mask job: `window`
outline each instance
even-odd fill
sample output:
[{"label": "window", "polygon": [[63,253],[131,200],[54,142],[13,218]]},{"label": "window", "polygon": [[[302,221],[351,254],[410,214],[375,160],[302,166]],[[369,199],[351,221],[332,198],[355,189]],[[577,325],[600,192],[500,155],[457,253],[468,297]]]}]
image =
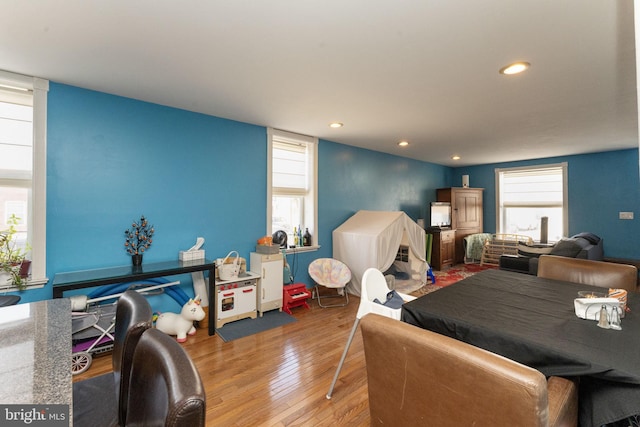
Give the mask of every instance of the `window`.
[{"label": "window", "polygon": [[405,245],[400,245],[396,256],[395,261],[404,262],[409,262],[409,247]]},{"label": "window", "polygon": [[[300,236],[308,229],[312,237],[312,247],[318,247],[317,206],[317,138],[292,133],[268,128],[268,188],[267,213],[268,235],[281,229],[287,233],[287,241],[289,246],[293,245],[295,241],[294,232],[301,228]],[[301,241],[298,246],[303,246]]]},{"label": "window", "polygon": [[19,218],[18,228],[18,243],[24,247],[28,244],[31,248],[28,258],[32,260],[30,286],[46,283],[46,137],[46,117],[48,81],[41,79],[0,71],[0,229],[8,229],[8,220],[13,215]]},{"label": "window", "polygon": [[527,235],[539,242],[541,236],[541,217],[548,217],[548,241],[558,241],[564,236],[568,229],[567,180],[567,163],[561,163],[535,167],[496,169],[497,219],[496,229],[501,233]]}]

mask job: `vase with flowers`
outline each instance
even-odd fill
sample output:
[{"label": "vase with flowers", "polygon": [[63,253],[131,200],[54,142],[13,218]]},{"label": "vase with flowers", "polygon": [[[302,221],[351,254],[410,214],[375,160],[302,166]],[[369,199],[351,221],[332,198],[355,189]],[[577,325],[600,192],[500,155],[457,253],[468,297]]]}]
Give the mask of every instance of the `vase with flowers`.
[{"label": "vase with flowers", "polygon": [[142,263],[142,257],[144,252],[149,248],[152,243],[152,237],[155,231],[154,227],[150,224],[143,214],[138,222],[134,221],[130,229],[125,230],[125,249],[132,257],[132,264],[139,267]]},{"label": "vase with flowers", "polygon": [[9,228],[0,232],[0,286],[9,285],[14,286],[20,290],[24,290],[26,288],[29,269],[31,262],[25,258],[30,250],[29,244],[19,244],[17,236],[20,219],[14,215],[11,215],[8,221]]}]

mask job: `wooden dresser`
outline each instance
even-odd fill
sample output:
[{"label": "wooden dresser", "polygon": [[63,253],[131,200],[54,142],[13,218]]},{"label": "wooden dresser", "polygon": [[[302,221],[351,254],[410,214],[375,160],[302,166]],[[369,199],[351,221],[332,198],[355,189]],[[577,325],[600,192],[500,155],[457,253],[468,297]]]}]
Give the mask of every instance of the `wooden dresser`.
[{"label": "wooden dresser", "polygon": [[465,236],[472,234],[483,232],[483,188],[472,188],[453,187],[437,189],[437,201],[442,202],[450,202],[452,209],[452,222],[451,227],[455,232],[455,249],[454,264],[464,262],[464,249],[463,240]]}]

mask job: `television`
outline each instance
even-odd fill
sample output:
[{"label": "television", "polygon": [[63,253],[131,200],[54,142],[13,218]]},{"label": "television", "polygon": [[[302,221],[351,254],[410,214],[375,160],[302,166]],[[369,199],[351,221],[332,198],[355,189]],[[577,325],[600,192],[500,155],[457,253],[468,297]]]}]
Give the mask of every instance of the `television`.
[{"label": "television", "polygon": [[452,219],[451,214],[451,204],[448,202],[432,202],[430,209],[430,226],[437,228],[450,228]]}]

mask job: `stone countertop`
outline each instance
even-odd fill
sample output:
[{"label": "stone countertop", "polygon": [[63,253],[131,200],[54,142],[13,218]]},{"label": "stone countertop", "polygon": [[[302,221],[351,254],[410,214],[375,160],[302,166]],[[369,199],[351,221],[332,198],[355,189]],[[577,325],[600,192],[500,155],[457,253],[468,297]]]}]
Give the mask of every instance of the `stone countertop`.
[{"label": "stone countertop", "polygon": [[0,404],[60,404],[69,405],[69,420],[71,420],[72,408],[71,339],[71,305],[69,299],[65,298],[22,304],[0,308]]}]

